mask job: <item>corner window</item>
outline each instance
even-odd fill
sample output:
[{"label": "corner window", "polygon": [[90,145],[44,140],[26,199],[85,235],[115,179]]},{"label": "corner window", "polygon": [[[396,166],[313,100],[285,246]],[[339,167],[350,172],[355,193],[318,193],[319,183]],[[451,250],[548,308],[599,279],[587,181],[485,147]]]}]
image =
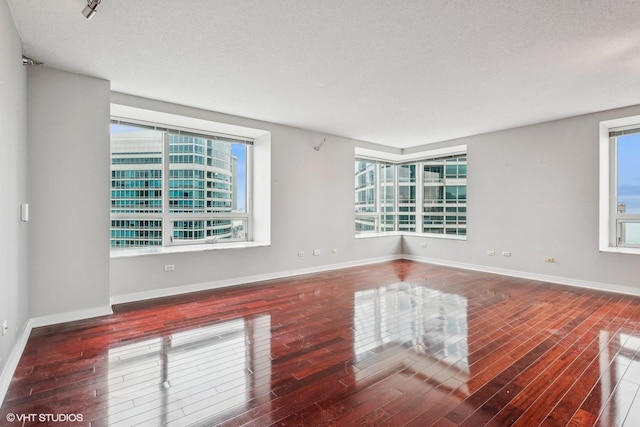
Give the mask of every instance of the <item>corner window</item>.
[{"label": "corner window", "polygon": [[355,234],[360,235],[394,232],[426,234],[465,239],[467,231],[467,168],[466,145],[442,150],[433,154],[423,153],[417,158],[409,160],[400,156],[392,160],[384,158],[382,152],[380,158],[368,157],[376,154],[366,150],[356,151],[355,168]]},{"label": "corner window", "polygon": [[111,212],[110,245],[112,249],[231,242],[244,242],[252,240],[252,219],[250,212],[252,188],[248,176],[252,168],[252,140],[243,138],[166,128],[156,125],[124,122],[115,119],[111,124]]},{"label": "corner window", "polygon": [[601,141],[601,232],[600,244],[601,250],[608,251],[632,253],[640,253],[640,117],[625,119],[633,122],[628,124],[618,121],[605,122],[602,124]]}]

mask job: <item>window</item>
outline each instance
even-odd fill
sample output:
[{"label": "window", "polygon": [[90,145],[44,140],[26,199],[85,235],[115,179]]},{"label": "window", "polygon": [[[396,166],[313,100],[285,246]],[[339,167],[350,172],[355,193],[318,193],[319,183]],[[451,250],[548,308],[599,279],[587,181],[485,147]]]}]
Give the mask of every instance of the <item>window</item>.
[{"label": "window", "polygon": [[371,150],[360,150],[361,155],[356,151],[355,168],[355,231],[357,235],[390,232],[399,232],[420,233],[462,237],[466,236],[467,202],[467,168],[466,147],[461,146],[443,150],[431,156],[427,153],[412,161],[403,161],[402,157],[393,160],[371,158]]},{"label": "window", "polygon": [[114,120],[111,124],[111,229],[110,244],[112,249],[244,241],[252,240],[252,222],[250,214],[252,188],[248,176],[252,166],[252,140],[239,137],[234,137],[163,128],[153,125],[125,122]]},{"label": "window", "polygon": [[601,138],[601,179],[605,180],[605,185],[601,185],[601,201],[605,200],[606,206],[601,208],[601,250],[608,250],[614,248],[621,252],[640,253],[640,118],[636,117],[635,123],[625,124],[621,126],[614,126],[620,122],[607,123],[612,127],[607,127],[605,122],[606,139]]}]

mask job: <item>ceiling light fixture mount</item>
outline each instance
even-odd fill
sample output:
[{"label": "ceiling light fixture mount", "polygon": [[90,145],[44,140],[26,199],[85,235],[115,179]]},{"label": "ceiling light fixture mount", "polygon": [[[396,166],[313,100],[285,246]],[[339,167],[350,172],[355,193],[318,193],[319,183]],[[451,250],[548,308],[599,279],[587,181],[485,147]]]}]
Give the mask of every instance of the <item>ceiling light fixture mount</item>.
[{"label": "ceiling light fixture mount", "polygon": [[91,19],[96,12],[101,0],[87,0],[87,4],[83,10],[82,13],[87,19]]},{"label": "ceiling light fixture mount", "polygon": [[38,61],[28,57],[24,55],[22,55],[22,65],[43,65],[43,62]]}]

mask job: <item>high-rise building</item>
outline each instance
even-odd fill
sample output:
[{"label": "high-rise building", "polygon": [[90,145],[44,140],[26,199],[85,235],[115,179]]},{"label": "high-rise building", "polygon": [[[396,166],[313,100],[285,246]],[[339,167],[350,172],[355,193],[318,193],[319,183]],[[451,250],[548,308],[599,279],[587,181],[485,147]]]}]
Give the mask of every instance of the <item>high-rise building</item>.
[{"label": "high-rise building", "polygon": [[466,236],[467,208],[467,162],[466,155],[456,155],[442,158],[424,159],[416,162],[396,164],[388,161],[356,158],[355,163],[355,234],[391,232],[402,232]]},{"label": "high-rise building", "polygon": [[[173,243],[190,243],[242,238],[244,227],[236,221],[211,214],[230,213],[235,209],[237,196],[235,192],[234,171],[237,160],[232,153],[232,143],[222,138],[154,130],[132,130],[128,126],[123,133],[112,128],[111,150],[111,248],[158,246],[167,244],[165,236]],[[164,179],[168,172],[168,182]],[[167,146],[168,156],[164,155]]]}]

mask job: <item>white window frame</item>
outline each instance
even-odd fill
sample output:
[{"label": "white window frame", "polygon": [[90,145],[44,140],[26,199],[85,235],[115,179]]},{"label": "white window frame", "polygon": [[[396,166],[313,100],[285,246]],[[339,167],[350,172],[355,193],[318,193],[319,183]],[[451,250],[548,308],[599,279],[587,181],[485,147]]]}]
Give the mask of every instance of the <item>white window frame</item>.
[{"label": "white window frame", "polygon": [[[259,247],[267,247],[271,245],[271,132],[266,130],[224,123],[194,116],[171,113],[163,111],[167,107],[161,102],[151,102],[159,109],[136,106],[140,101],[126,95],[115,93],[111,95],[116,101],[111,103],[111,118],[118,120],[141,124],[151,123],[174,130],[183,130],[198,133],[237,137],[246,140],[253,140],[253,148],[247,159],[251,164],[247,169],[247,191],[252,193],[248,196],[246,208],[250,218],[251,226],[247,240],[212,243],[205,243],[165,245],[164,239],[166,235],[163,227],[163,246],[156,246],[136,248],[124,248],[110,251],[111,258],[117,258],[160,254]],[[235,216],[235,213],[224,213],[225,217]],[[192,109],[185,107],[185,112],[190,113]],[[198,109],[194,113],[202,113]]]},{"label": "white window frame", "polygon": [[604,252],[631,254],[640,254],[640,247],[623,245],[618,243],[618,233],[621,219],[627,222],[640,222],[640,215],[634,214],[619,214],[617,208],[617,167],[615,139],[608,135],[613,130],[623,130],[627,128],[640,128],[640,115],[600,122],[599,147],[599,251]]},{"label": "white window frame", "polygon": [[[412,212],[398,212],[398,197],[399,179],[398,172],[395,173],[395,191],[394,208],[395,221],[394,232],[369,232],[355,233],[355,239],[395,235],[406,235],[455,240],[467,240],[467,235],[455,235],[423,232],[423,218],[426,214],[423,210],[424,181],[423,176],[423,170],[420,166],[420,162],[431,159],[459,155],[467,155],[467,145],[458,145],[443,148],[406,154],[389,153],[360,147],[355,148],[355,159],[363,159],[375,161],[382,163],[389,163],[397,165],[413,163],[418,165],[416,172],[415,187],[415,204],[416,210]],[[377,192],[375,201],[376,207],[376,213],[354,213],[354,224],[356,216],[371,216],[376,218],[376,230],[380,225],[377,221],[384,212],[378,212],[380,181],[379,177],[380,171],[380,164],[376,164],[376,180],[375,187]],[[415,219],[414,223],[416,231],[399,231],[399,215],[414,215]]]}]

